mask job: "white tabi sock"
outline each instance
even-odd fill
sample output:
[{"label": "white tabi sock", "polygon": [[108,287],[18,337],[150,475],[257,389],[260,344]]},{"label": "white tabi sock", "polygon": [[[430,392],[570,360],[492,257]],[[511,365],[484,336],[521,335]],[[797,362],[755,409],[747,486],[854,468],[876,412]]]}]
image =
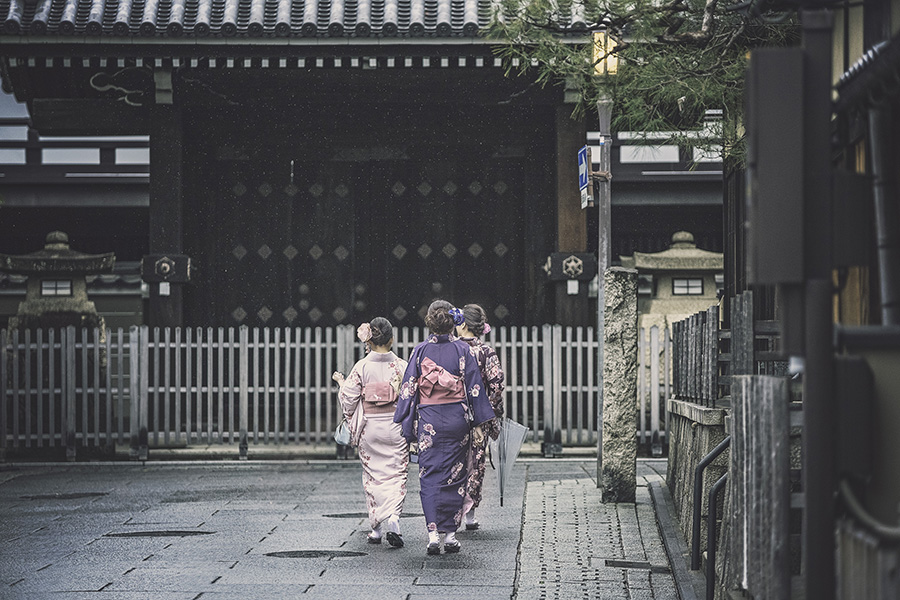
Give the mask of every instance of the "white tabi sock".
[{"label": "white tabi sock", "polygon": [[399,517],[396,515],[391,515],[383,524],[386,531],[399,534],[400,532],[399,521]]}]

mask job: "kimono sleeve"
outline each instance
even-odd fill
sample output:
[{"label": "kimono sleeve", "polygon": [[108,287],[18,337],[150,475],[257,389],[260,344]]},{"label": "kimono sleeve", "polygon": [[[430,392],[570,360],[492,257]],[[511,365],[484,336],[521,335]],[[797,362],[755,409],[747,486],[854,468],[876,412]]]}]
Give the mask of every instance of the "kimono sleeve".
[{"label": "kimono sleeve", "polygon": [[494,418],[494,412],[488,399],[487,391],[483,381],[478,363],[472,353],[468,351],[468,346],[465,353],[465,390],[474,415],[473,425],[479,425]]},{"label": "kimono sleeve", "polygon": [[361,368],[362,361],[358,361],[354,366],[350,373],[340,387],[338,397],[344,417],[350,420],[362,397],[362,390],[363,386]]},{"label": "kimono sleeve", "polygon": [[420,360],[420,348],[416,347],[411,357],[401,380],[397,406],[394,413],[393,422],[401,424],[402,436],[411,443],[417,439],[417,433],[415,429],[415,423],[417,408],[419,401],[418,381],[420,374],[419,364]]},{"label": "kimono sleeve", "polygon": [[496,417],[502,417],[504,413],[503,396],[503,392],[505,388],[505,376],[496,353],[491,347],[485,347],[485,367],[484,371],[486,379],[485,383],[487,387],[488,399],[491,404]]}]

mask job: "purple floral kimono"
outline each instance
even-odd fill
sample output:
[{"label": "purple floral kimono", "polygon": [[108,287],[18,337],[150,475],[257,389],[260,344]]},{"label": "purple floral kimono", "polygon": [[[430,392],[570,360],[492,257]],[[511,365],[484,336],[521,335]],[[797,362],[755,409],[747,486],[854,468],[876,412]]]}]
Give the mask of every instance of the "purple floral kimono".
[{"label": "purple floral kimono", "polygon": [[489,436],[496,440],[500,432],[500,419],[504,414],[503,391],[505,387],[505,376],[496,353],[490,345],[486,344],[478,337],[471,338],[459,338],[469,344],[479,366],[480,373],[487,388],[487,395],[496,417],[484,425],[486,435],[481,444],[473,443],[469,459],[469,476],[465,501],[465,510],[479,507],[482,497],[482,490],[486,467],[486,448]]},{"label": "purple floral kimono", "polygon": [[409,441],[418,441],[419,457],[420,497],[429,531],[447,532],[456,531],[461,523],[468,476],[468,457],[472,441],[470,431],[472,427],[492,419],[495,415],[487,396],[477,362],[469,346],[451,335],[433,335],[413,350],[402,383],[394,421],[401,424],[404,436]]}]

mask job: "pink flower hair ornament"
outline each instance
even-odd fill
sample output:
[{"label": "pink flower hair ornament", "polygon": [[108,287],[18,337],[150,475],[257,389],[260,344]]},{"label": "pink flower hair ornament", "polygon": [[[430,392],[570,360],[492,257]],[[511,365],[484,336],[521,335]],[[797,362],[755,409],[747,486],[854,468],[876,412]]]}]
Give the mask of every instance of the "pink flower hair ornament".
[{"label": "pink flower hair ornament", "polygon": [[490,333],[491,329],[489,323],[485,322],[483,331],[483,335]]},{"label": "pink flower hair ornament", "polygon": [[363,323],[358,327],[357,332],[357,336],[360,341],[364,343],[368,342],[372,337],[372,332],[371,327],[369,323]]}]

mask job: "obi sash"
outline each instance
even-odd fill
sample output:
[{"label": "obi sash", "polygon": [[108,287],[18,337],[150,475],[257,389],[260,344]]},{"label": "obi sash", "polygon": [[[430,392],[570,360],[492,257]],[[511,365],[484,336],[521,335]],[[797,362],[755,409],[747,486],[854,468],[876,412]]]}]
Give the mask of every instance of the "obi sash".
[{"label": "obi sash", "polygon": [[421,363],[421,373],[418,383],[421,398],[419,404],[430,405],[456,403],[465,400],[465,390],[462,377],[454,375],[435,363],[432,359],[425,357]]},{"label": "obi sash", "polygon": [[362,403],[364,414],[368,415],[377,414],[393,414],[395,410],[397,397],[389,382],[371,382],[364,386],[362,391],[363,395]]}]

